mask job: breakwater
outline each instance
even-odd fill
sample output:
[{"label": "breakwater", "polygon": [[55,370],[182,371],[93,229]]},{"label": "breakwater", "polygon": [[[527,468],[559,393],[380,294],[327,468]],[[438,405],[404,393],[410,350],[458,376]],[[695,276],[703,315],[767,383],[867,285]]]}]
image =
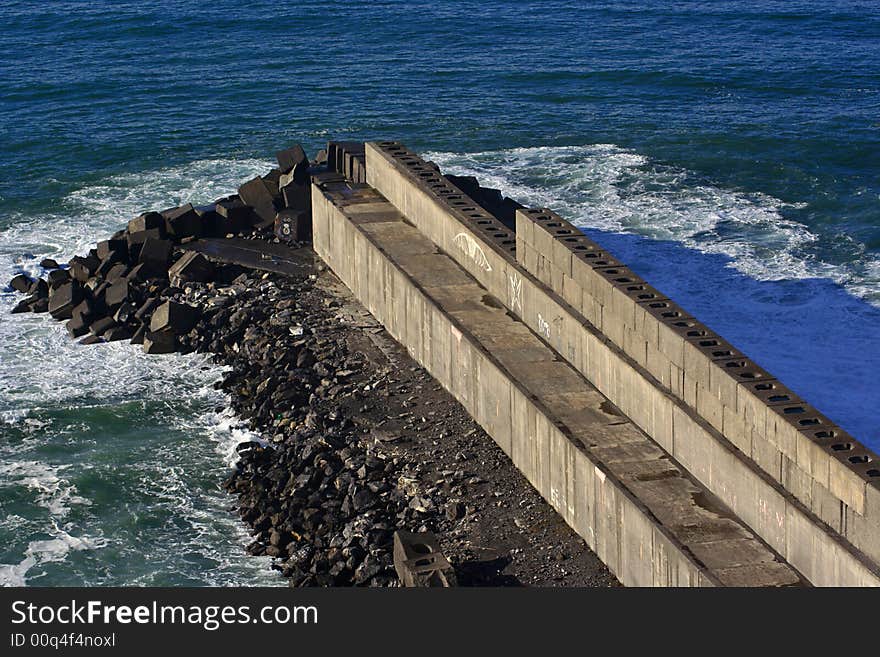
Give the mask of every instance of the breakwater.
[{"label": "breakwater", "polygon": [[[549,209],[530,210],[471,179],[446,176],[398,143],[331,143],[325,154],[310,163],[299,146],[278,153],[279,168],[243,184],[238,194],[199,208],[188,206],[142,215],[67,268],[48,261],[46,281],[17,276],[12,286],[30,295],[15,311],[48,312],[87,344],[130,339],[149,353],[207,350],[233,369],[224,383],[238,412],[270,440],[242,445],[240,466],[226,487],[240,496],[240,513],[256,532],[251,552],[280,558],[282,571],[296,584],[391,584],[390,538],[393,531],[446,527],[468,515],[469,485],[455,490],[455,471],[424,491],[401,483],[416,479],[386,447],[363,444],[363,427],[337,410],[342,400],[370,402],[376,388],[352,383],[368,364],[344,341],[318,336],[332,321],[311,291],[301,244],[315,227],[314,248],[373,315],[468,411],[544,498],[626,585],[860,585],[877,583],[877,473],[873,455],[729,344]],[[280,285],[275,274],[301,280],[298,285]],[[313,328],[295,322],[305,310]],[[249,279],[254,269],[276,272]]]}]

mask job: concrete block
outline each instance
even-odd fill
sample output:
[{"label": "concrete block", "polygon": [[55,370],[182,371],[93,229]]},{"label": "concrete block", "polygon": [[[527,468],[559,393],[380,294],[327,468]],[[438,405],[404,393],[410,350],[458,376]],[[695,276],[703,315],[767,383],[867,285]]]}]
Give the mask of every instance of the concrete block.
[{"label": "concrete block", "polygon": [[723,415],[722,420],[722,434],[729,440],[746,456],[751,456],[752,439],[753,427],[746,423],[745,419],[734,410],[724,405],[722,411]]},{"label": "concrete block", "polygon": [[289,147],[276,153],[276,158],[279,165],[279,169],[282,174],[287,174],[292,172],[296,177],[297,173],[303,180],[307,180],[308,176],[308,172],[309,160],[303,148],[298,142]]},{"label": "concrete block", "polygon": [[156,276],[163,276],[167,274],[168,263],[172,249],[172,244],[170,240],[147,238],[143,243],[138,258],[138,262],[145,265],[148,269],[150,273]]},{"label": "concrete block", "polygon": [[865,509],[866,481],[852,468],[852,464],[849,460],[854,452],[835,452],[835,458],[830,458],[825,461],[829,467],[828,489],[838,498],[858,513],[864,514]]},{"label": "concrete block", "polygon": [[696,408],[699,415],[720,432],[723,430],[723,417],[724,407],[721,401],[715,395],[699,386],[697,389],[697,404]]},{"label": "concrete block", "polygon": [[574,460],[574,517],[572,526],[575,530],[585,541],[591,550],[595,550],[596,541],[595,522],[595,487],[594,478],[595,466],[581,449],[573,448]]},{"label": "concrete block", "polygon": [[188,305],[169,300],[157,307],[152,314],[150,324],[151,333],[167,332],[177,335],[188,333],[197,323],[201,314],[199,309]]},{"label": "concrete block", "polygon": [[83,295],[82,288],[78,280],[72,280],[62,284],[49,292],[48,311],[53,318],[58,320],[63,319],[70,319],[73,313],[73,309],[83,300]]},{"label": "concrete block", "polygon": [[619,508],[618,501],[620,494],[605,470],[596,465],[594,472],[594,481],[596,488],[596,553],[612,572],[618,575],[621,573],[620,562],[620,545],[619,532],[623,529],[622,512]]},{"label": "concrete block", "polygon": [[415,533],[399,530],[394,533],[393,557],[395,569],[404,587],[451,587],[457,585],[454,570],[442,553],[439,544],[432,532]]},{"label": "concrete block", "polygon": [[274,195],[264,180],[260,177],[256,177],[241,186],[238,190],[238,194],[243,202],[251,207],[258,216],[261,222],[274,222],[275,217],[279,208],[276,207]]},{"label": "concrete block", "polygon": [[162,212],[165,222],[166,233],[176,241],[189,237],[199,237],[202,233],[202,223],[201,219],[191,204],[187,204],[180,207],[167,210]]},{"label": "concrete block", "polygon": [[783,479],[782,466],[783,458],[791,459],[783,454],[775,444],[753,430],[751,433],[751,458],[762,470],[766,472],[776,480],[781,482]]},{"label": "concrete block", "polygon": [[797,463],[785,457],[782,457],[782,476],[781,481],[786,489],[796,498],[802,502],[807,508],[811,508],[812,502],[812,493],[814,481],[812,477],[801,469]]},{"label": "concrete block", "polygon": [[256,217],[251,207],[246,205],[241,199],[235,199],[218,202],[215,206],[215,210],[220,219],[216,229],[219,234],[224,236],[228,234],[237,234],[243,232],[250,231],[255,222]]},{"label": "concrete block", "polygon": [[[164,217],[159,212],[146,212],[129,221],[127,226],[130,233],[138,233],[149,230],[158,230],[164,234],[165,223]],[[159,236],[164,237],[165,234]]]},{"label": "concrete block", "polygon": [[168,273],[169,279],[173,285],[179,286],[183,283],[188,282],[208,282],[213,280],[215,273],[215,266],[205,256],[200,253],[194,252],[187,252],[180,258],[169,268]]}]

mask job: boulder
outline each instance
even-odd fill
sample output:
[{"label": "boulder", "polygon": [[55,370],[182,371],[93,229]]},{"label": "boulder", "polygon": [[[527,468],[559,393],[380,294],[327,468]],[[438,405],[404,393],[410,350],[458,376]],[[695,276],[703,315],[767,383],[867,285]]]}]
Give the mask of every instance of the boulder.
[{"label": "boulder", "polygon": [[219,235],[234,234],[249,230],[254,222],[255,216],[252,208],[247,205],[239,199],[234,199],[218,202],[215,207],[220,220],[217,230]]},{"label": "boulder", "polygon": [[134,314],[134,318],[138,321],[142,321],[153,312],[154,309],[159,305],[160,301],[157,297],[148,297]]},{"label": "boulder", "polygon": [[252,207],[261,222],[269,221],[273,221],[277,210],[275,206],[275,199],[270,189],[262,178],[257,177],[243,184],[239,189],[238,192],[241,199],[244,203]]},{"label": "boulder", "polygon": [[126,278],[129,271],[128,266],[123,263],[115,263],[106,273],[105,279],[110,283],[113,283]]},{"label": "boulder", "polygon": [[81,302],[74,307],[72,311],[72,316],[75,317],[79,316],[86,320],[92,319],[95,315],[95,311],[94,302],[88,298],[84,298]]},{"label": "boulder", "polygon": [[132,332],[128,327],[117,325],[107,330],[103,335],[104,339],[109,342],[123,340],[129,340],[132,336]]},{"label": "boulder", "polygon": [[129,300],[132,292],[132,288],[129,282],[123,279],[115,282],[104,291],[104,302],[109,309],[115,309],[125,302]]},{"label": "boulder", "polygon": [[120,239],[109,239],[97,243],[97,257],[103,261],[114,258],[118,261],[126,258],[128,254],[128,246],[126,240]]},{"label": "boulder", "polygon": [[97,256],[89,255],[85,257],[76,256],[71,259],[70,264],[71,277],[84,284],[88,279],[94,275],[101,263]]},{"label": "boulder", "polygon": [[196,324],[200,316],[200,310],[188,305],[169,300],[157,307],[153,312],[150,323],[150,333],[166,332],[178,335],[188,333]]},{"label": "boulder", "polygon": [[50,288],[55,288],[71,279],[71,275],[69,271],[65,269],[54,269],[47,274],[47,280]]},{"label": "boulder", "polygon": [[140,324],[137,328],[132,335],[130,342],[132,344],[137,344],[141,345],[143,344],[146,331],[146,326]]},{"label": "boulder", "polygon": [[45,258],[40,261],[40,265],[42,268],[47,270],[52,269],[56,269],[60,267],[57,261],[51,258]]},{"label": "boulder", "polygon": [[184,238],[201,236],[202,230],[202,224],[201,219],[191,204],[187,204],[183,206],[163,211],[162,215],[164,216],[166,231],[169,236],[178,241]]},{"label": "boulder", "polygon": [[310,211],[311,207],[311,189],[309,184],[302,184],[292,181],[281,189],[282,196],[285,208],[306,211]]},{"label": "boulder", "polygon": [[170,240],[149,238],[143,244],[137,261],[145,266],[141,271],[148,270],[150,276],[163,277],[167,274],[167,268],[173,245]]},{"label": "boulder", "polygon": [[30,302],[30,307],[31,311],[35,313],[40,313],[47,312],[48,310],[49,301],[48,298],[39,298]]},{"label": "boulder", "polygon": [[66,327],[67,331],[72,338],[78,338],[88,333],[89,331],[89,326],[84,316],[75,314],[66,322]]},{"label": "boulder", "polygon": [[78,280],[71,280],[50,291],[47,309],[54,319],[71,319],[73,308],[83,300],[83,294],[81,286]]},{"label": "boulder", "polygon": [[200,253],[194,252],[187,252],[170,267],[168,271],[168,275],[172,285],[179,287],[182,282],[208,282],[213,280],[215,269],[213,264],[205,256]]},{"label": "boulder", "polygon": [[100,336],[108,330],[116,325],[115,320],[111,317],[103,317],[92,322],[89,326],[89,330],[93,335]]},{"label": "boulder", "polygon": [[[165,223],[165,219],[159,212],[147,212],[136,217],[128,222],[128,231],[131,233],[137,233],[149,230],[157,230],[164,231]],[[163,234],[158,237],[164,237]]]},{"label": "boulder", "polygon": [[281,173],[289,173],[299,167],[307,169],[309,164],[307,155],[300,144],[298,142],[292,146],[276,153],[276,158],[278,162]]},{"label": "boulder", "polygon": [[10,282],[10,286],[17,291],[23,293],[27,293],[35,280],[25,274],[21,273],[13,277]]},{"label": "boulder", "polygon": [[46,280],[39,278],[33,281],[27,293],[38,298],[47,298],[49,294],[50,288]]},{"label": "boulder", "polygon": [[128,301],[124,301],[117,309],[113,316],[115,321],[120,324],[126,324],[133,320],[137,310],[136,306]]},{"label": "boulder", "polygon": [[143,337],[143,351],[148,354],[162,354],[171,353],[176,350],[176,337],[171,333],[163,331],[161,332],[147,332]]},{"label": "boulder", "polygon": [[28,299],[22,299],[10,310],[11,314],[16,314],[28,312],[32,312],[30,303]]},{"label": "boulder", "polygon": [[88,335],[80,340],[78,344],[86,345],[90,345],[103,343],[106,341],[102,337],[94,335]]},{"label": "boulder", "polygon": [[280,184],[281,172],[277,169],[273,169],[261,177],[264,183],[274,198],[278,197],[280,193]]}]

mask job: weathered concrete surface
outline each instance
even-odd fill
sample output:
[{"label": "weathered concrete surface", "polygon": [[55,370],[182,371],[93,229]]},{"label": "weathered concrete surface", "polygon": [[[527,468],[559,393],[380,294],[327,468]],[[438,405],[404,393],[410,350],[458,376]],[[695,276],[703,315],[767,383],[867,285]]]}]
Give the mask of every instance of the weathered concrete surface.
[{"label": "weathered concrete surface", "polygon": [[[872,524],[880,512],[877,483],[866,483],[871,463],[852,464],[845,458],[828,461],[828,488],[824,487],[823,468],[816,480],[802,478],[806,464],[822,463],[813,443],[801,440],[790,424],[765,415],[765,427],[772,426],[778,444],[789,444],[788,453],[775,454],[768,443],[749,434],[749,448],[718,430],[739,422],[722,402],[733,403],[747,416],[747,384],[773,380],[754,365],[737,359],[738,354],[722,354],[726,372],[738,368],[745,376],[731,382],[709,372],[709,394],[698,397],[693,378],[683,375],[692,361],[694,373],[704,364],[695,359],[692,341],[709,337],[701,326],[608,255],[561,224],[544,231],[533,222],[521,221],[516,236],[490,217],[486,217],[421,159],[392,141],[366,145],[368,182],[382,193],[424,233],[584,376],[765,540],[816,585],[878,585],[880,574],[876,559],[880,529]],[[808,415],[820,424],[811,438],[835,442],[836,435],[823,437],[824,420],[814,412]],[[830,495],[832,467],[837,478],[834,487],[848,502]],[[777,467],[781,477],[788,471],[788,488],[774,474]],[[565,244],[585,249],[560,249],[557,242],[573,239]],[[699,348],[727,350],[729,346],[721,344]],[[658,322],[665,312],[680,313]],[[634,335],[645,336],[644,350]],[[513,239],[519,243],[521,252],[510,246]],[[644,301],[632,301],[641,294],[649,295]]]},{"label": "weathered concrete surface", "polygon": [[252,269],[287,274],[300,272],[311,265],[302,249],[296,249],[284,244],[276,244],[262,240],[252,240],[237,238],[203,238],[181,246],[186,250],[203,254],[217,261],[241,265]]},{"label": "weathered concrete surface", "polygon": [[800,575],[764,544],[722,504],[622,414],[569,364],[560,360],[532,331],[505,310],[505,305],[370,188],[334,185],[312,189],[315,250],[398,341],[447,388],[491,435],[535,487],[626,585],[789,585],[801,583]]}]

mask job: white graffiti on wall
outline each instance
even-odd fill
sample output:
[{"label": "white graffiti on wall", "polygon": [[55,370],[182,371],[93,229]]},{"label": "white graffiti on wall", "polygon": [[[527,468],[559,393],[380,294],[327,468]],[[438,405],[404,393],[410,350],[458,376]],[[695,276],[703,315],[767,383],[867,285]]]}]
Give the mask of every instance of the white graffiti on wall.
[{"label": "white graffiti on wall", "polygon": [[473,237],[463,232],[456,235],[453,239],[454,244],[457,246],[474,261],[477,266],[487,272],[493,271],[483,250]]},{"label": "white graffiti on wall", "polygon": [[551,334],[550,327],[549,323],[544,319],[540,312],[537,316],[538,331],[545,337],[549,339]]},{"label": "white graffiti on wall", "polygon": [[508,275],[509,283],[510,306],[512,310],[522,312],[522,280],[516,271]]}]

